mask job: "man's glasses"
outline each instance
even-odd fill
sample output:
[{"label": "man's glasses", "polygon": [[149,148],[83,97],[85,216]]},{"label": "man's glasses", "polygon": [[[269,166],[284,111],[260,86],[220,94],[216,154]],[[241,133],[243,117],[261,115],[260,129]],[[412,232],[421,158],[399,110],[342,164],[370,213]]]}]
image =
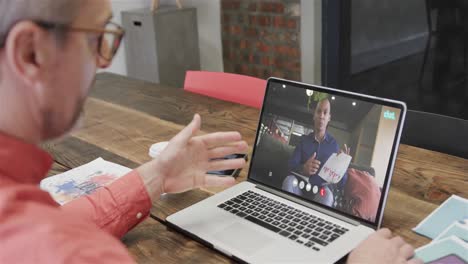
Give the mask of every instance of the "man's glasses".
[{"label": "man's glasses", "polygon": [[52,23],[37,22],[35,23],[39,26],[50,30],[54,29],[78,32],[90,33],[99,35],[98,42],[98,53],[100,57],[109,62],[111,62],[118,50],[125,33],[124,29],[119,25],[112,22],[108,22],[104,28],[88,28],[65,26]]},{"label": "man's glasses", "polygon": [[[36,24],[41,27],[48,30],[65,31],[81,32],[94,34],[98,34],[98,53],[101,58],[109,62],[111,62],[118,50],[125,33],[123,28],[117,24],[112,22],[108,22],[104,28],[91,28],[73,27],[66,25],[41,21],[35,21]],[[0,39],[0,41],[0,48],[5,44]]]}]

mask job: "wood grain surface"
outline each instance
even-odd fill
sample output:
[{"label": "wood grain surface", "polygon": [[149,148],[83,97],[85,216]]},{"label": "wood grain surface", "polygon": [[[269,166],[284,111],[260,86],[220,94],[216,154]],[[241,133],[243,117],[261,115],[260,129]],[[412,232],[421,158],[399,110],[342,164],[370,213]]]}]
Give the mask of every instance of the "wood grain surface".
[{"label": "wood grain surface", "polygon": [[[182,90],[130,79],[112,74],[99,74],[93,91],[85,106],[85,120],[83,128],[63,141],[45,144],[44,147],[53,154],[56,162],[51,174],[57,173],[81,165],[98,157],[133,168],[149,160],[148,151],[149,146],[156,142],[168,140],[189,123],[195,113],[202,114],[202,128],[200,133],[207,133],[219,131],[239,131],[251,147],[254,143],[259,114],[257,109],[230,103],[186,92]],[[429,240],[410,231],[416,225],[442,202],[452,194],[457,194],[464,197],[468,197],[468,160],[411,146],[401,145],[399,151],[386,208],[383,225],[390,228],[416,247],[426,244]],[[152,213],[153,221],[148,219],[125,237],[124,241],[138,262],[143,263],[156,261],[166,263],[193,262],[227,262],[226,258],[179,234],[166,230],[164,221],[167,216],[203,199],[223,189],[211,189],[209,190],[194,190],[186,193],[165,195],[153,203]],[[237,181],[246,180],[248,169],[244,169]]]}]

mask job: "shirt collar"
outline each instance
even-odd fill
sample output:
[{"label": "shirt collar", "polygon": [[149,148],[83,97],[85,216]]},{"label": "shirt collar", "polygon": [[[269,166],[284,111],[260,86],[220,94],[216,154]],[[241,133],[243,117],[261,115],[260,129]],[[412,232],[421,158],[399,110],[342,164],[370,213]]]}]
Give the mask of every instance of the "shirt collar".
[{"label": "shirt collar", "polygon": [[24,142],[11,136],[6,135],[0,132],[0,180],[11,180],[15,182],[27,184],[38,184],[46,175],[52,166],[53,160],[49,154],[35,145]]},{"label": "shirt collar", "polygon": [[[330,135],[326,130],[324,138],[323,142],[324,141],[325,141],[329,143],[331,142],[331,137]],[[313,140],[316,141],[318,141],[315,138],[315,132],[313,132],[310,134]]]},{"label": "shirt collar", "polygon": [[329,133],[327,131],[325,134],[324,140],[329,143],[330,143],[331,139],[331,137]]}]

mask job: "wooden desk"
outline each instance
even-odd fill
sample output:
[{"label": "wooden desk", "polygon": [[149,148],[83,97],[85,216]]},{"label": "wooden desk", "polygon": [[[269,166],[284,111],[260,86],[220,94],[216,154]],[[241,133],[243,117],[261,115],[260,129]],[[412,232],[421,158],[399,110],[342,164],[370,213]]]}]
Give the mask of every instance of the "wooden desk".
[{"label": "wooden desk", "polygon": [[[176,89],[129,79],[111,74],[100,74],[85,108],[85,123],[82,129],[63,141],[45,146],[54,156],[56,161],[52,174],[56,173],[81,165],[99,157],[133,168],[149,160],[148,153],[149,146],[156,142],[168,140],[187,124],[192,118],[194,113],[200,113],[202,117],[202,133],[236,130],[241,132],[245,140],[252,146],[254,142],[259,110],[185,92],[181,89]],[[427,238],[419,236],[412,232],[411,228],[415,226],[444,200],[452,194],[468,197],[468,160],[409,146],[401,145],[384,216],[384,225],[403,237],[414,246],[418,247],[429,242]],[[195,190],[181,194],[165,195],[159,201],[155,201],[151,212],[152,216],[125,236],[123,240],[136,260],[141,263],[156,261],[164,263],[196,262],[211,263],[231,262],[227,258],[204,246],[166,228],[164,220],[167,216],[203,199],[220,190]],[[245,180],[248,169],[244,169],[238,181]]]}]

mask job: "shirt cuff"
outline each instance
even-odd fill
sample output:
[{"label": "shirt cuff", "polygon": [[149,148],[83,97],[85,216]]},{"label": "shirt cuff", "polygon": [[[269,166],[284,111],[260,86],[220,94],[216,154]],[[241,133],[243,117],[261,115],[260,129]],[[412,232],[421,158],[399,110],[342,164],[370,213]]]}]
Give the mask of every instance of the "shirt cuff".
[{"label": "shirt cuff", "polygon": [[[118,221],[125,224],[120,228],[124,229],[122,235],[144,220],[149,214],[152,205],[151,200],[142,179],[136,170],[133,171],[115,181],[106,187],[114,200],[111,207],[115,206],[116,211],[118,211],[122,221]],[[100,223],[104,226],[110,223]]]},{"label": "shirt cuff", "polygon": [[92,222],[105,231],[117,237],[121,237],[132,228],[141,222],[149,213],[152,203],[145,186],[140,176],[135,170],[116,180],[109,185],[101,187],[95,192],[89,195],[83,196],[68,203],[62,206],[62,210],[76,217]]}]

